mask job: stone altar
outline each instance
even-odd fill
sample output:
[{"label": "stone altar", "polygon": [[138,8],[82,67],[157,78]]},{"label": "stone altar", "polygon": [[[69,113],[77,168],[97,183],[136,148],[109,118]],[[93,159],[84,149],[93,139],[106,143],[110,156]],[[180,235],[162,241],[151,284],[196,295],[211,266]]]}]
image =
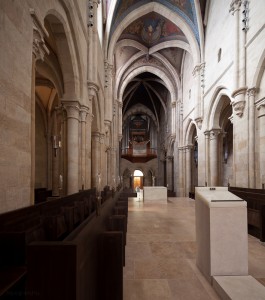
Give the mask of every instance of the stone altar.
[{"label": "stone altar", "polygon": [[143,189],[143,194],[144,202],[156,202],[167,203],[167,188],[162,186],[144,186]]},{"label": "stone altar", "polygon": [[195,187],[195,194],[196,229],[197,249],[197,266],[208,280],[211,281],[213,276],[236,275],[248,275],[248,242],[247,219],[247,205],[245,201],[229,192],[227,187]]}]

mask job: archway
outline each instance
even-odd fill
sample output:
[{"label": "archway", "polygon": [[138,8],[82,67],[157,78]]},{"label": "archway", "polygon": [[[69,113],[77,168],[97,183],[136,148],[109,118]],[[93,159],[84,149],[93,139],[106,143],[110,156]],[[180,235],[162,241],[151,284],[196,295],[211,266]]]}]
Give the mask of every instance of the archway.
[{"label": "archway", "polygon": [[141,189],[143,189],[143,182],[144,176],[143,172],[139,170],[135,170],[133,176],[133,189],[135,190],[139,187]]},{"label": "archway", "polygon": [[232,110],[231,101],[227,94],[226,95],[226,90],[220,90],[217,94],[215,99],[213,100],[212,107],[209,117],[209,155],[208,159],[210,168],[209,169],[209,181],[210,185],[215,186],[227,186],[230,180],[231,184],[233,173],[233,125],[231,122]]}]

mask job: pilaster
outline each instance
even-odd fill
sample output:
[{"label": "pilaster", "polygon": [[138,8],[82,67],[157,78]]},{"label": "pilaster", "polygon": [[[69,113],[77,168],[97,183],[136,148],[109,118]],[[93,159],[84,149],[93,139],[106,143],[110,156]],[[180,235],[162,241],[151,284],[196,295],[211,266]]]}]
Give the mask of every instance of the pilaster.
[{"label": "pilaster", "polygon": [[265,173],[264,169],[265,163],[265,100],[259,102],[257,107],[258,111],[259,133],[259,157],[260,175],[260,179],[259,179],[261,186],[257,187],[260,188],[264,188],[265,180]]},{"label": "pilaster", "polygon": [[185,151],[185,157],[186,173],[185,171],[186,177],[185,175],[186,181],[186,185],[185,183],[186,189],[186,195],[188,198],[190,191],[191,193],[191,155],[193,147],[193,145],[187,145],[184,147]]},{"label": "pilaster", "polygon": [[31,148],[31,167],[30,190],[30,200],[31,204],[35,204],[34,203],[35,194],[34,196],[35,183],[35,102],[36,104],[35,95],[35,90],[36,68],[36,62],[39,60],[44,60],[45,55],[49,55],[49,51],[45,44],[44,37],[48,35],[46,30],[43,26],[36,14],[34,9],[29,8],[30,14],[32,18],[33,26],[32,54],[32,67],[31,80],[32,78],[31,87]]},{"label": "pilaster", "polygon": [[249,115],[248,126],[249,137],[248,142],[248,155],[249,159],[248,168],[248,178],[249,188],[255,188],[256,182],[255,178],[256,174],[255,169],[255,100],[256,88],[254,87],[247,90],[248,102]]},{"label": "pilaster", "polygon": [[85,181],[86,181],[85,185],[87,189],[90,189],[91,187],[91,170],[92,168],[91,163],[91,159],[92,153],[91,155],[92,150],[92,146],[91,129],[91,125],[94,117],[90,110],[89,111],[87,115],[86,130],[86,153],[85,158],[86,170],[86,174]]},{"label": "pilaster", "polygon": [[210,142],[210,147],[209,151],[210,155],[209,154],[210,162],[210,184],[213,186],[217,186],[219,183],[219,157],[218,153],[219,145],[219,139],[218,139],[221,132],[221,129],[212,129],[211,131],[210,129],[210,134],[209,138]]},{"label": "pilaster", "polygon": [[79,125],[80,105],[78,101],[74,101],[62,100],[62,104],[67,113],[67,155],[68,153],[67,160],[67,195],[75,193],[79,191],[79,184],[78,180],[79,176],[79,138],[78,140],[79,132]]},{"label": "pilaster", "polygon": [[209,150],[210,144],[209,146],[210,136],[210,132],[211,131],[207,130],[204,132],[205,138],[205,170],[206,168],[205,177],[205,186],[211,185],[210,184],[210,177],[209,170],[210,166],[209,157]]},{"label": "pilaster", "polygon": [[80,162],[81,166],[81,172],[80,176],[81,176],[80,180],[81,184],[81,189],[85,189],[86,187],[86,144],[86,128],[87,116],[89,112],[89,108],[85,106],[81,106],[80,111],[81,132],[81,158]]},{"label": "pilaster", "polygon": [[[195,99],[196,106],[195,108],[194,119],[202,119],[202,96],[203,92],[202,91],[204,88],[204,70],[205,64],[204,63],[196,65],[192,73],[195,79],[196,83],[196,87],[194,95]],[[203,85],[202,82],[202,78],[203,80]],[[203,77],[201,76],[202,74],[203,76]]]}]

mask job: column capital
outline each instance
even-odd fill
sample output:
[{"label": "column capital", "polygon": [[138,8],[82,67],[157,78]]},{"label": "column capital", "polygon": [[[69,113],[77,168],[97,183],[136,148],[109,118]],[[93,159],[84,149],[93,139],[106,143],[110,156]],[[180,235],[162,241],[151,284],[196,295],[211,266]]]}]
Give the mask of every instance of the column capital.
[{"label": "column capital", "polygon": [[96,142],[100,142],[100,132],[93,132],[92,131],[91,136]]},{"label": "column capital", "polygon": [[96,83],[91,81],[87,81],[88,92],[89,96],[96,96],[97,92],[98,94],[99,88],[99,87]]},{"label": "column capital", "polygon": [[200,74],[201,70],[204,70],[205,66],[205,63],[204,62],[196,65],[195,66],[192,72],[192,75],[195,77]]},{"label": "column capital", "polygon": [[210,135],[210,131],[209,130],[205,130],[207,131],[204,131],[204,135],[207,137],[211,136]]},{"label": "column capital", "polygon": [[263,98],[263,100],[259,102],[257,106],[258,114],[258,118],[264,117],[265,115],[265,101]]},{"label": "column capital", "polygon": [[197,117],[195,120],[196,123],[198,128],[201,129],[202,127],[203,118],[201,117]]},{"label": "column capital", "polygon": [[240,101],[237,102],[233,101],[231,102],[233,103],[231,103],[233,107],[235,114],[241,118],[243,115],[245,107],[246,101],[244,100]]},{"label": "column capital", "polygon": [[104,144],[105,138],[105,134],[104,133],[100,133],[99,140],[100,143],[103,144]]},{"label": "column capital", "polygon": [[104,62],[104,68],[109,70],[110,72],[113,68],[113,64],[112,66],[106,59]]},{"label": "column capital", "polygon": [[254,87],[250,88],[247,89],[247,93],[248,97],[254,97],[257,92],[258,92],[258,88]]},{"label": "column capital", "polygon": [[94,116],[89,110],[87,117],[87,121],[91,124],[93,120]]},{"label": "column capital", "polygon": [[218,128],[216,129],[211,129],[210,132],[210,140],[213,140],[217,138],[218,136],[222,131],[222,130]]},{"label": "column capital", "polygon": [[194,146],[190,144],[185,146],[184,145],[184,149],[187,151],[189,151],[193,149],[194,147]]},{"label": "column capital", "polygon": [[235,113],[237,115],[241,118],[243,115],[246,102],[245,100],[245,96],[247,91],[247,87],[242,87],[240,88],[235,90],[231,95],[234,100],[232,101],[231,102],[232,105]]},{"label": "column capital", "polygon": [[86,122],[86,119],[89,112],[89,108],[85,106],[81,106],[80,111],[81,122]]},{"label": "column capital", "polygon": [[44,60],[44,56],[49,54],[50,52],[45,44],[45,43],[44,37],[49,35],[48,34],[45,28],[43,27],[41,22],[37,16],[34,9],[30,8],[29,10],[32,18],[33,24],[33,53],[36,61],[39,60]]},{"label": "column capital", "polygon": [[174,157],[173,155],[169,156],[171,155],[167,156],[166,157],[167,160],[172,161]]},{"label": "column capital", "polygon": [[231,2],[229,11],[233,16],[237,10],[238,12],[242,3],[242,0],[232,0],[232,2]]},{"label": "column capital", "polygon": [[79,120],[80,106],[79,101],[71,101],[65,100],[61,102],[64,110],[65,110],[67,114],[66,118],[68,119],[71,118]]}]

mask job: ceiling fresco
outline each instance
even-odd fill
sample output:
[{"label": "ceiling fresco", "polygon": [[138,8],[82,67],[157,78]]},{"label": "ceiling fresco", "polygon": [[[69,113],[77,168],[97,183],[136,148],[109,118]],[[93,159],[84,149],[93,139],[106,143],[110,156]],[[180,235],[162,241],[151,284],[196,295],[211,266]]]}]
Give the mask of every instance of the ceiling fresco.
[{"label": "ceiling fresco", "polygon": [[121,35],[119,40],[126,39],[131,39],[137,41],[141,43],[147,47],[153,46],[159,43],[171,40],[177,40],[175,39],[186,41],[186,39],[182,31],[174,24],[165,18],[156,13],[152,12],[138,19],[132,23],[125,29]]},{"label": "ceiling fresco", "polygon": [[195,35],[198,42],[199,42],[199,38],[197,21],[196,16],[194,0],[156,0],[152,1],[146,0],[118,0],[116,6],[112,23],[111,34],[115,30],[120,23],[128,14],[142,5],[147,4],[151,2],[156,2],[161,4],[180,15],[188,24],[191,28]]}]

